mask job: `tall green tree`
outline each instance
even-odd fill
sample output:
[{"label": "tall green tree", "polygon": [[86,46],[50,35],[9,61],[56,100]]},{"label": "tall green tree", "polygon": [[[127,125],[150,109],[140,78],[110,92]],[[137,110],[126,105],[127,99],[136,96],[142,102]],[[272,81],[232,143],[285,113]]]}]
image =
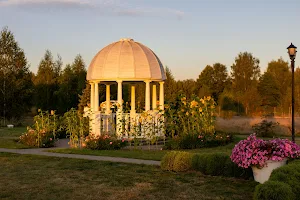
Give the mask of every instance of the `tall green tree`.
[{"label": "tall green tree", "polygon": [[55,93],[58,89],[59,85],[58,80],[59,82],[60,71],[62,63],[61,60],[60,56],[58,56],[58,60],[54,61],[52,54],[49,50],[46,50],[44,56],[40,62],[38,67],[38,71],[34,81],[35,87],[36,106],[44,110],[57,110],[57,99]]},{"label": "tall green tree", "polygon": [[166,74],[166,78],[164,86],[165,96],[165,101],[167,102],[171,102],[175,101],[178,94],[177,85],[176,81],[169,67],[166,66],[165,69]]},{"label": "tall green tree", "polygon": [[279,86],[274,77],[270,72],[265,72],[261,77],[258,86],[258,91],[261,97],[261,106],[263,106],[265,111],[269,112],[266,114],[273,113],[273,108],[277,107],[280,103],[280,98],[281,94],[280,93]]},{"label": "tall green tree", "polygon": [[247,115],[249,111],[253,112],[257,106],[258,99],[257,90],[258,79],[260,78],[260,74],[259,59],[255,58],[252,54],[247,52],[243,52],[238,55],[235,59],[235,63],[231,67],[231,74],[233,91],[235,95],[237,101],[242,103],[245,109],[245,114]]},{"label": "tall green tree", "polygon": [[294,92],[295,98],[295,111],[297,116],[300,116],[300,67],[297,67],[295,70],[295,94]]},{"label": "tall green tree", "polygon": [[86,86],[86,70],[84,61],[81,55],[77,55],[74,60],[72,64],[72,65],[67,64],[64,70],[63,70],[59,79],[59,88],[56,94],[58,101],[58,111],[61,112],[65,112],[70,109],[72,108],[76,108],[78,106],[80,98]]},{"label": "tall green tree", "polygon": [[281,58],[280,59],[269,62],[268,65],[267,72],[271,74],[274,78],[276,83],[279,87],[280,95],[280,105],[278,109],[278,112],[287,113],[289,112],[289,108],[291,103],[291,92],[290,94],[291,88],[291,72],[289,68],[289,64]]},{"label": "tall green tree", "polygon": [[87,73],[85,63],[81,55],[79,53],[75,58],[73,63],[72,64],[73,77],[73,81],[76,86],[74,89],[75,89],[76,95],[73,97],[75,97],[75,101],[73,104],[74,108],[79,102],[79,95],[82,95],[84,88],[85,90],[86,84],[86,75]]},{"label": "tall green tree", "polygon": [[212,95],[215,100],[218,101],[220,95],[224,90],[226,86],[228,83],[228,74],[226,66],[220,63],[215,63],[212,67],[208,65],[208,67],[207,65],[203,71],[202,71],[197,80],[197,86],[198,92],[197,92],[199,96],[203,96]]},{"label": "tall green tree", "polygon": [[213,93],[213,77],[212,79],[214,72],[214,68],[209,65],[207,65],[200,74],[197,80],[196,81],[196,93],[199,97],[208,96],[212,95]]},{"label": "tall green tree", "polygon": [[1,97],[0,98],[0,110],[2,111],[0,115],[4,120],[4,124],[6,118],[19,118],[28,111],[32,104],[31,100],[32,90],[33,87],[31,77],[32,75],[29,70],[27,64],[27,60],[24,53],[23,49],[20,48],[18,43],[15,39],[14,34],[6,27],[1,30],[0,37],[0,85],[2,86],[0,90]]},{"label": "tall green tree", "polygon": [[196,83],[196,81],[192,79],[187,79],[185,80],[181,80],[177,81],[177,96],[181,93],[185,95],[186,97],[186,98],[190,99],[195,93]]}]

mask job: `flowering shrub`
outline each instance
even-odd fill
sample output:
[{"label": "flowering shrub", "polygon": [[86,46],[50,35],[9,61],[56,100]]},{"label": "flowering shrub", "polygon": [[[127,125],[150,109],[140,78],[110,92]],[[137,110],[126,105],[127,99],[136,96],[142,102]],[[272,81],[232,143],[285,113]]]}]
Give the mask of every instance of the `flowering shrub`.
[{"label": "flowering shrub", "polygon": [[127,141],[123,140],[119,140],[114,137],[107,135],[99,135],[101,136],[90,135],[85,138],[85,140],[82,145],[85,149],[86,148],[94,150],[117,150],[127,145]]},{"label": "flowering shrub", "polygon": [[234,148],[232,152],[231,160],[240,166],[240,167],[247,168],[253,165],[259,167],[264,167],[267,160],[280,161],[284,160],[286,158],[295,158],[300,157],[300,146],[286,139],[277,139],[266,141],[261,139],[257,139],[255,134],[252,134],[246,139],[239,142]]},{"label": "flowering shrub", "polygon": [[31,128],[28,128],[28,131],[19,137],[20,141],[20,142],[28,146],[33,147],[42,147],[44,148],[53,147],[55,142],[54,137],[52,132],[48,132],[45,130],[40,130],[38,133],[38,131]]},{"label": "flowering shrub", "polygon": [[29,146],[34,147],[50,147],[54,146],[54,142],[56,137],[56,133],[58,129],[57,116],[54,111],[48,112],[49,111],[44,112],[40,109],[38,110],[39,114],[34,117],[35,124],[31,127],[27,127],[27,132],[20,136],[20,142]]}]

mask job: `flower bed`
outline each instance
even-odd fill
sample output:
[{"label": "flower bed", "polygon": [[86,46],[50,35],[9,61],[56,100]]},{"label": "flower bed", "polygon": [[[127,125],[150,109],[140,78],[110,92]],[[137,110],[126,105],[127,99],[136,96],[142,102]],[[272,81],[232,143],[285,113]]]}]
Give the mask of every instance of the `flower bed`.
[{"label": "flower bed", "polygon": [[116,150],[121,149],[121,148],[126,146],[128,142],[123,139],[124,140],[118,140],[117,138],[107,135],[102,135],[98,136],[90,135],[92,136],[87,136],[84,141],[82,146],[85,148],[95,150]]},{"label": "flower bed", "polygon": [[54,145],[55,140],[54,139],[52,131],[51,133],[50,133],[44,129],[39,131],[29,128],[27,132],[20,136],[19,140],[21,143],[31,147],[40,147],[44,148],[53,147]]},{"label": "flower bed", "polygon": [[27,127],[27,132],[21,135],[19,139],[20,143],[27,145],[31,147],[43,147],[41,148],[53,147],[55,142],[56,134],[57,128],[58,130],[57,116],[54,111],[48,112],[49,111],[44,112],[40,109],[38,110],[39,114],[34,117],[34,121],[35,121],[34,125],[31,127]]}]

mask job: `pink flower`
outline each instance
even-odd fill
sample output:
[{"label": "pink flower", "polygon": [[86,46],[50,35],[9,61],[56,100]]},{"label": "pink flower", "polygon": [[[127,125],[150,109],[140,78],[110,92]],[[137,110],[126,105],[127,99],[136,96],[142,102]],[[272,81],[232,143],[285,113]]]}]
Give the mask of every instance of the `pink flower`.
[{"label": "pink flower", "polygon": [[52,141],[52,138],[50,138],[50,141]]},{"label": "pink flower", "polygon": [[262,167],[266,165],[266,161],[269,160],[280,161],[286,158],[295,158],[300,157],[300,146],[286,139],[275,139],[268,141],[262,140],[256,138],[255,134],[251,134],[247,139],[243,140],[236,144],[232,152],[231,156],[231,160],[236,163],[239,167],[247,168],[252,165],[258,165],[258,167]]},{"label": "pink flower", "polygon": [[110,142],[110,146],[112,143],[114,142]]}]

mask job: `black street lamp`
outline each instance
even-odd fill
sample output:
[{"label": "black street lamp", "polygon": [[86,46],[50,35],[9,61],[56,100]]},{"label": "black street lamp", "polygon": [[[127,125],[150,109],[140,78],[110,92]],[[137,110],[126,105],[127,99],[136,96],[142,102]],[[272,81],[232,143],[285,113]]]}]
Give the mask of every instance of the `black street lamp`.
[{"label": "black street lamp", "polygon": [[296,53],[297,51],[296,52],[297,47],[295,46],[291,43],[291,45],[286,49],[288,49],[288,53],[290,57],[291,61],[292,78],[292,141],[295,142],[295,134],[294,117],[294,102],[295,104],[294,95],[294,69]]}]

